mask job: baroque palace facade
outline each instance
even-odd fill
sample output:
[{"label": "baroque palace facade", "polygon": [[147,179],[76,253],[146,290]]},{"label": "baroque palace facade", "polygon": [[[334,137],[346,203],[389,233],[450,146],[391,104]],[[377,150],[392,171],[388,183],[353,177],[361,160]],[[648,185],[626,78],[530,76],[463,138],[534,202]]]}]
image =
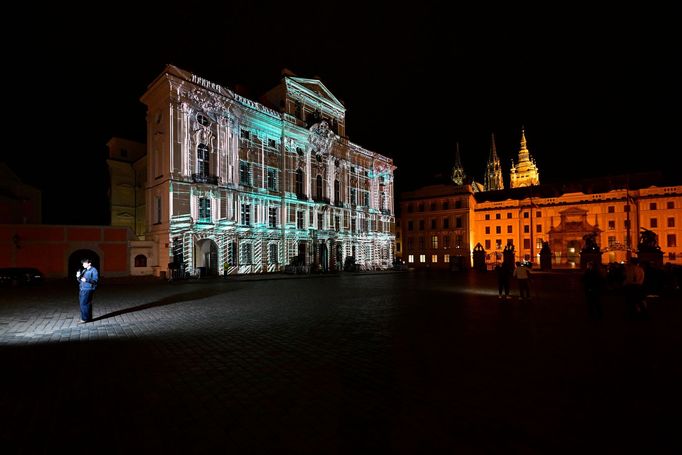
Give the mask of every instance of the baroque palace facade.
[{"label": "baroque palace facade", "polygon": [[655,232],[665,262],[682,265],[682,184],[667,181],[660,173],[599,178],[558,185],[540,185],[538,169],[527,148],[525,133],[522,132],[518,164],[512,168],[509,190],[503,187],[499,162],[493,141],[484,185],[464,180],[459,157],[456,156],[453,182],[421,188],[401,195],[401,236],[402,258],[412,267],[453,268],[453,258],[471,265],[471,253],[478,243],[485,250],[488,263],[501,262],[503,248],[510,243],[514,245],[517,260],[531,260],[538,263],[543,241],[550,246],[554,263],[572,265],[580,263],[579,254],[587,235],[594,235],[603,253],[602,262],[622,262],[631,254],[636,255],[639,234],[645,229]]},{"label": "baroque palace facade", "polygon": [[325,270],[341,270],[347,257],[352,257],[361,269],[383,269],[392,266],[395,235],[393,180],[393,160],[348,141],[345,130],[345,108],[319,80],[284,76],[279,85],[265,94],[259,104],[220,85],[170,65],[150,85],[142,100],[147,106],[147,126],[146,239],[153,242],[159,258],[154,274],[159,275],[171,268],[181,267],[191,274],[200,270],[206,274],[278,272],[288,264]]}]

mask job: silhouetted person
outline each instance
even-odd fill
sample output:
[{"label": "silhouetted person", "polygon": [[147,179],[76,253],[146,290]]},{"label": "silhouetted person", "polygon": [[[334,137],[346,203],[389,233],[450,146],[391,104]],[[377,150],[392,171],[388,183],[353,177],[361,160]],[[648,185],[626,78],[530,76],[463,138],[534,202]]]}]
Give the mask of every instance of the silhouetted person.
[{"label": "silhouetted person", "polygon": [[508,299],[510,291],[510,284],[511,272],[505,264],[501,264],[497,263],[495,267],[495,271],[497,275],[498,289],[499,294],[498,297],[500,299]]},{"label": "silhouetted person", "polygon": [[643,286],[645,275],[644,269],[639,264],[637,258],[631,258],[625,267],[625,278],[624,282],[625,298],[628,313],[630,317],[641,317],[646,310],[646,302],[644,301]]},{"label": "silhouetted person", "polygon": [[590,317],[597,319],[602,319],[603,315],[601,300],[601,295],[603,283],[602,277],[599,270],[592,261],[588,261],[586,265],[586,269],[583,275],[582,280],[587,304]]},{"label": "silhouetted person", "polygon": [[90,259],[85,258],[81,262],[85,270],[79,270],[76,275],[79,283],[79,293],[80,315],[79,323],[84,323],[92,321],[92,300],[99,278],[97,269],[92,266]]},{"label": "silhouetted person", "polygon": [[518,262],[516,264],[517,266],[513,273],[513,277],[517,278],[519,289],[520,295],[519,299],[525,299],[530,300],[530,281],[531,273],[529,268]]}]

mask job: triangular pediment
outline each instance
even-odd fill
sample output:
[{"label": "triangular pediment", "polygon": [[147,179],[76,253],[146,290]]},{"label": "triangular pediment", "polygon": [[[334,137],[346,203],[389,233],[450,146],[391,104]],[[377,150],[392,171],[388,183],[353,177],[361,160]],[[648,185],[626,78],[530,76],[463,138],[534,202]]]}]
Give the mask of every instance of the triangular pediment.
[{"label": "triangular pediment", "polygon": [[343,105],[325,86],[322,82],[316,79],[311,79],[296,77],[288,77],[287,79],[296,83],[301,88],[302,88],[310,94],[332,105],[338,109],[345,111],[345,107]]}]

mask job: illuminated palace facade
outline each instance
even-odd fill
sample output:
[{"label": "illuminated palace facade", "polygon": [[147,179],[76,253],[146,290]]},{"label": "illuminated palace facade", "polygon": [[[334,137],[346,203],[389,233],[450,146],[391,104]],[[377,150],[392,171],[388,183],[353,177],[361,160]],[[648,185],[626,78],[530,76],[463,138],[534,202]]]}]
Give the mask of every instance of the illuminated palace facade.
[{"label": "illuminated palace facade", "polygon": [[[451,175],[459,177],[446,184],[429,186],[401,195],[401,235],[402,257],[411,267],[453,268],[453,257],[465,256],[469,265],[472,251],[478,243],[484,248],[488,263],[501,262],[503,248],[510,243],[514,245],[517,260],[526,259],[538,262],[543,242],[549,242],[554,264],[576,264],[580,262],[580,251],[584,244],[584,236],[593,234],[603,253],[602,262],[619,262],[636,253],[639,234],[643,228],[653,231],[657,236],[664,262],[682,265],[682,185],[666,181],[661,174],[636,174],[628,176],[607,177],[557,185],[540,185],[539,172],[527,149],[525,136],[522,132],[518,164],[512,168],[510,189],[504,189],[500,173],[499,161],[493,142],[484,185],[462,179],[464,171],[455,169]],[[457,156],[455,167],[462,167]]]},{"label": "illuminated palace facade", "polygon": [[264,95],[261,103],[250,100],[222,86],[172,66],[168,66],[152,84],[142,98],[148,109],[146,216],[149,239],[157,244],[159,261],[155,274],[180,265],[191,274],[202,268],[207,274],[275,272],[289,265],[324,271],[342,269],[347,257],[353,257],[360,269],[382,269],[391,267],[395,240],[394,227],[393,160],[348,141],[345,130],[345,108],[319,80],[284,76],[279,85]]}]

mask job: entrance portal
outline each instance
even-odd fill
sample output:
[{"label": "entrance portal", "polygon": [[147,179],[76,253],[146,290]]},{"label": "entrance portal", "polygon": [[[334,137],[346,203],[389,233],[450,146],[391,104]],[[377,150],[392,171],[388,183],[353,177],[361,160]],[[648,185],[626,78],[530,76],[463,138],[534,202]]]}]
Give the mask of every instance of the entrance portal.
[{"label": "entrance portal", "polygon": [[218,249],[216,243],[210,239],[202,239],[197,242],[195,252],[195,266],[200,272],[202,276],[217,276],[219,271],[218,258]]}]

